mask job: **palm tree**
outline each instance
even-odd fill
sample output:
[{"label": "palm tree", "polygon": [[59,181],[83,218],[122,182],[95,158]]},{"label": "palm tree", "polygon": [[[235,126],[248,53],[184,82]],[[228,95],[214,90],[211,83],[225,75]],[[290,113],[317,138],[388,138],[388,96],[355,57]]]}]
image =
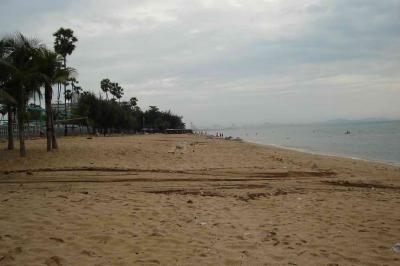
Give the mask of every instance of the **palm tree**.
[{"label": "palm tree", "polygon": [[133,109],[137,104],[138,99],[135,97],[130,98],[130,102],[129,100],[131,108]]},{"label": "palm tree", "polygon": [[112,95],[113,95],[113,99],[117,98],[120,102],[121,97],[122,99],[123,93],[124,95],[123,88],[118,84],[120,83],[111,83],[110,90],[109,90]]},{"label": "palm tree", "polygon": [[81,86],[73,86],[73,92],[77,94],[78,95],[80,95],[83,90]]},{"label": "palm tree", "polygon": [[[6,69],[0,65],[0,102],[3,106],[2,110],[3,116],[8,113],[8,149],[13,151],[14,147],[13,127],[14,107],[16,106],[16,102],[14,98],[7,92],[10,88],[9,87],[10,75]],[[8,52],[8,48],[4,39],[0,40],[0,60],[3,61],[5,60]]]},{"label": "palm tree", "polygon": [[0,104],[2,105],[6,105],[11,103],[15,104],[15,99],[9,94],[7,92],[5,87],[0,86]]},{"label": "palm tree", "polygon": [[75,70],[71,68],[62,68],[62,62],[63,58],[59,55],[43,47],[39,51],[38,55],[35,62],[37,67],[36,71],[38,76],[41,83],[45,88],[45,102],[46,114],[47,118],[46,121],[47,143],[47,151],[58,148],[55,132],[54,125],[54,116],[51,103],[52,101],[53,90],[52,86],[55,84],[58,84],[62,82],[66,82],[75,72]]},{"label": "palm tree", "polygon": [[117,92],[118,83],[116,83],[112,82],[111,84],[110,82],[110,87],[109,91],[113,98],[112,99],[114,100],[116,96]]},{"label": "palm tree", "polygon": [[118,99],[120,103],[120,100],[124,94],[123,89],[122,87],[118,85],[116,89],[116,96]]},{"label": "palm tree", "polygon": [[106,79],[101,80],[100,85],[102,91],[106,93],[106,98],[108,101],[108,92],[111,92],[112,83],[111,82],[108,78],[104,78]]},{"label": "palm tree", "polygon": [[34,78],[34,59],[37,52],[42,46],[38,40],[26,38],[25,36],[19,33],[14,36],[3,39],[3,43],[5,52],[0,60],[1,70],[9,76],[8,84],[11,96],[15,99],[17,108],[17,116],[19,132],[20,152],[20,156],[26,156],[24,124],[26,109],[26,105],[31,93],[38,90],[40,93],[39,85]]},{"label": "palm tree", "polygon": [[57,83],[57,116],[59,116],[60,110],[60,99],[62,88],[61,83]]},{"label": "palm tree", "polygon": [[3,117],[6,113],[8,116],[8,126],[7,130],[8,136],[8,150],[13,150],[14,148],[13,124],[14,112],[16,104],[15,100],[12,96],[7,93],[7,88],[3,87],[1,88],[0,89],[0,102],[3,106],[2,111],[1,109]]},{"label": "palm tree", "polygon": [[67,95],[69,96],[70,103],[72,103],[73,96],[74,92],[76,95],[79,95],[83,90],[81,86],[77,86],[75,85],[80,83],[79,82],[75,77],[71,77],[67,80],[71,82],[72,91],[71,89],[70,91],[71,95]]},{"label": "palm tree", "polygon": [[[53,35],[55,38],[54,44],[54,48],[55,52],[59,54],[63,57],[64,61],[64,68],[66,68],[66,59],[67,55],[71,55],[74,49],[75,49],[75,44],[73,44],[79,40],[73,35],[73,30],[69,29],[65,29],[61,27],[58,31],[56,31]],[[65,114],[66,112],[66,100],[64,96],[64,100]],[[67,134],[67,124],[65,124],[65,137]],[[66,87],[66,83],[64,83],[64,94],[65,96]]]}]

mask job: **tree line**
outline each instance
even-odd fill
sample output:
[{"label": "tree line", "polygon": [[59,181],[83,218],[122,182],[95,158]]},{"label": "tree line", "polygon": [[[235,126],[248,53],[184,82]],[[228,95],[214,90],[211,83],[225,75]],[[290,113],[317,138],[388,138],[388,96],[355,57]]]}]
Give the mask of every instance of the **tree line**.
[{"label": "tree line", "polygon": [[[48,48],[40,41],[34,38],[29,38],[20,33],[4,37],[0,41],[0,113],[8,116],[8,149],[14,149],[13,123],[16,118],[18,129],[20,156],[26,156],[24,124],[31,115],[27,111],[27,106],[30,99],[43,96],[42,88],[44,92],[45,106],[45,119],[47,151],[58,148],[57,140],[55,132],[55,118],[66,118],[67,102],[72,100],[73,93],[80,95],[77,106],[73,111],[73,116],[86,116],[91,127],[106,133],[112,130],[119,132],[137,130],[146,127],[157,129],[174,128],[185,128],[181,117],[168,112],[161,112],[157,107],[153,106],[147,111],[142,111],[136,104],[138,100],[134,97],[128,102],[120,102],[124,94],[123,89],[117,82],[112,82],[108,79],[103,79],[99,87],[106,95],[106,99],[102,99],[89,92],[84,92],[76,79],[77,70],[67,66],[67,57],[75,50],[75,44],[78,40],[71,29],[61,28],[52,35],[55,37],[53,49]],[[57,103],[60,104],[60,95],[64,93],[64,117],[60,114],[58,105],[56,112],[52,109],[53,87],[57,87]],[[65,123],[65,136],[67,133],[67,124]],[[67,89],[70,85],[71,89]]]},{"label": "tree line", "polygon": [[169,128],[180,129],[184,129],[185,125],[182,121],[182,117],[174,114],[170,111],[160,111],[158,107],[154,106],[150,106],[148,110],[144,111],[137,105],[137,97],[132,97],[129,101],[117,102],[116,100],[116,96],[112,99],[103,99],[90,92],[85,92],[80,95],[77,105],[73,110],[74,117],[87,117],[89,125],[93,129],[93,133],[98,132],[104,134],[115,132],[121,133],[122,132],[135,132],[147,128],[157,131],[162,131]]}]

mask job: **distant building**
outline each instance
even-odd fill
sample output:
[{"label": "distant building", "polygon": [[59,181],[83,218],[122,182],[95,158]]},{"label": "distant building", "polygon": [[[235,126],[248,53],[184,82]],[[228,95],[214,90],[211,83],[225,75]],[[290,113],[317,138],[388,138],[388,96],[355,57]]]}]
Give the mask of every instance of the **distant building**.
[{"label": "distant building", "polygon": [[71,102],[66,103],[66,104],[62,101],[52,103],[52,107],[53,111],[56,115],[57,119],[66,119],[71,117],[72,115],[72,111],[77,105],[79,98],[80,95],[76,93],[73,93]]},{"label": "distant building", "polygon": [[31,103],[27,106],[26,110],[28,115],[28,119],[31,121],[45,121],[45,118],[46,114],[45,109],[40,106],[33,103]]},{"label": "distant building", "polygon": [[52,103],[52,107],[53,113],[55,113],[58,118],[61,119],[67,118],[72,116],[72,111],[76,106],[76,104],[74,103],[69,103],[65,104],[62,102],[58,103]]}]

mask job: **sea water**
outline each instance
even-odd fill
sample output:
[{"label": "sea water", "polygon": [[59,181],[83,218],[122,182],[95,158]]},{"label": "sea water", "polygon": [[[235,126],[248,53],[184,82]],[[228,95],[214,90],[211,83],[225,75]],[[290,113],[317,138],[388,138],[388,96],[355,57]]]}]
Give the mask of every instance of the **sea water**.
[{"label": "sea water", "polygon": [[[398,165],[400,165],[400,121],[383,122],[351,122],[330,124],[326,123],[322,124],[286,125],[280,125],[268,124],[261,126],[218,130],[217,132],[223,133],[225,137],[230,136],[235,137],[239,137],[247,141],[263,144],[272,145],[320,154],[332,155],[377,161]],[[212,134],[217,133],[214,130]]]}]

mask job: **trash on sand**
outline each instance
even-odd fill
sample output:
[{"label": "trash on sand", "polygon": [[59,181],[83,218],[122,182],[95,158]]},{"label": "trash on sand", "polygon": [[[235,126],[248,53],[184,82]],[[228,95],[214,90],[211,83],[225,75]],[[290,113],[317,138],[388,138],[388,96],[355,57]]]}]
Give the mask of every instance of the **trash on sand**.
[{"label": "trash on sand", "polygon": [[394,252],[399,253],[400,253],[400,243],[396,243],[398,244],[395,244],[392,248]]}]

